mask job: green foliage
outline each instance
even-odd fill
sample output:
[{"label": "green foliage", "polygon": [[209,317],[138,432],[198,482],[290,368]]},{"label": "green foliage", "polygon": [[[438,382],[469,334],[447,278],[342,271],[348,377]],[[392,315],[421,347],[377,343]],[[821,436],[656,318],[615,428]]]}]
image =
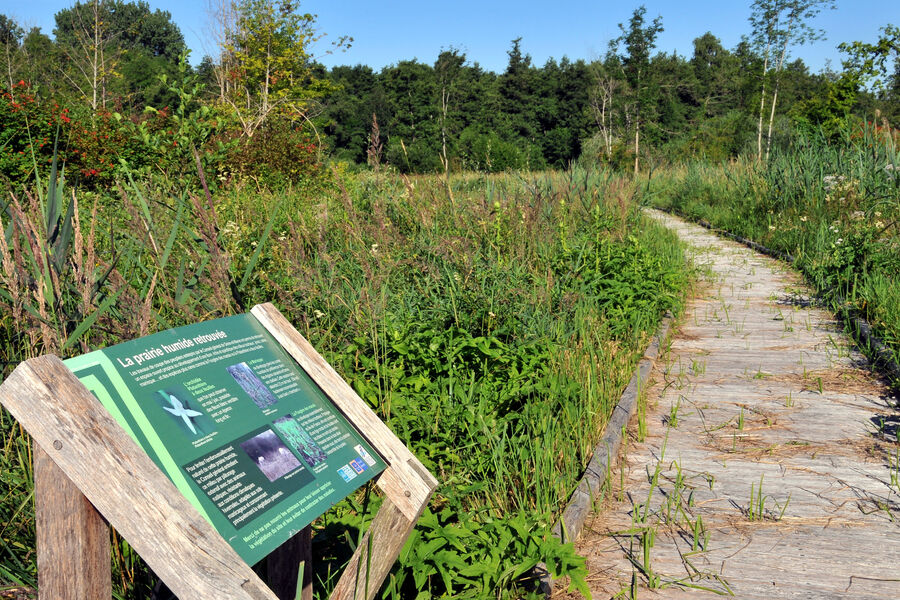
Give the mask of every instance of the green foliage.
[{"label": "green foliage", "polygon": [[204,86],[198,81],[198,76],[190,72],[186,54],[180,58],[177,76],[171,81],[163,74],[159,80],[166,85],[175,102],[171,109],[167,106],[162,109],[147,106],[145,112],[156,117],[137,122],[133,135],[143,146],[143,151],[135,166],[142,166],[145,170],[158,169],[169,178],[176,180],[192,179],[197,173],[195,152],[204,170],[213,171],[225,157],[228,148],[222,141],[213,139],[224,130],[224,120],[213,112],[209,106],[198,102]]},{"label": "green foliage", "polygon": [[232,71],[227,75],[231,83],[224,98],[232,109],[246,136],[250,137],[273,115],[298,116],[306,112],[308,102],[332,90],[329,82],[317,76],[309,48],[319,37],[315,28],[315,15],[298,12],[300,3],[295,0],[242,0],[235,4],[236,20],[233,30],[229,31],[225,48]]},{"label": "green foliage", "polygon": [[797,121],[805,125],[819,128],[830,138],[838,139],[849,129],[851,121],[851,111],[856,101],[860,82],[852,72],[845,72],[835,81],[828,81],[825,86],[825,91],[795,105],[792,111]]},{"label": "green foliage", "polygon": [[292,123],[284,119],[271,119],[250,138],[238,136],[229,143],[228,150],[219,167],[220,178],[231,183],[253,181],[257,184],[270,188],[276,188],[289,184],[310,183],[322,175],[317,141],[302,123]]},{"label": "green foliage", "polygon": [[900,27],[889,24],[879,29],[883,33],[874,44],[860,41],[839,43],[839,49],[849,57],[844,61],[844,69],[863,82],[870,82],[877,91],[884,91],[887,80],[891,75],[890,64],[893,59],[895,71],[900,60]]},{"label": "green foliage", "polygon": [[587,598],[590,594],[584,579],[587,573],[583,557],[577,556],[571,543],[564,545],[551,535],[549,528],[541,519],[524,514],[506,515],[502,518],[482,517],[446,508],[437,513],[426,510],[399,558],[400,572],[389,581],[383,594],[385,598],[403,597],[430,598],[452,597],[457,598],[520,598],[537,589],[537,582],[529,578],[535,567],[543,561],[552,577],[569,576],[571,590],[577,590]]}]

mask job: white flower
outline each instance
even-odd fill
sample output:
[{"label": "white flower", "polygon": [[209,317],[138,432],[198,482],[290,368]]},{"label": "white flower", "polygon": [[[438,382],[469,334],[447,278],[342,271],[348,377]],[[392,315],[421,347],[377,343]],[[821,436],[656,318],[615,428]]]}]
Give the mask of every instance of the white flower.
[{"label": "white flower", "polygon": [[837,246],[838,245],[842,244],[843,240],[843,238],[838,238],[836,242]]},{"label": "white flower", "polygon": [[378,250],[379,246],[379,244],[378,243],[374,243],[372,244],[371,245],[370,250],[372,254],[376,254]]},{"label": "white flower", "polygon": [[490,318],[494,318],[497,316],[492,311],[488,311],[490,312],[488,313]]},{"label": "white flower", "polygon": [[321,319],[321,318],[325,316],[325,313],[315,308],[314,313],[315,318]]},{"label": "white flower", "polygon": [[884,224],[881,220],[875,222],[875,227],[880,229],[881,228],[885,225]]},{"label": "white flower", "polygon": [[807,222],[808,218],[807,216],[801,216],[800,219],[801,222]]},{"label": "white flower", "polygon": [[777,228],[773,225],[769,225],[768,228],[771,231],[775,231],[776,229]]}]

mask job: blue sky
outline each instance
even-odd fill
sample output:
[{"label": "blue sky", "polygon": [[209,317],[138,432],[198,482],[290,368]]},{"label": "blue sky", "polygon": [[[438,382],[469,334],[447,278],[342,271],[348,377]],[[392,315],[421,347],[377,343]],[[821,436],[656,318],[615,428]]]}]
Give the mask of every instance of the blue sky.
[{"label": "blue sky", "polygon": [[[618,23],[626,22],[640,2],[561,0],[554,2],[456,0],[452,2],[385,0],[379,3],[359,0],[306,0],[300,8],[318,15],[318,28],[329,35],[314,50],[325,65],[366,63],[376,69],[402,60],[415,58],[432,64],[440,50],[451,46],[464,50],[470,60],[489,70],[503,71],[511,39],[522,37],[522,48],[540,66],[549,58],[591,59],[604,54],[608,41],[619,35]],[[701,1],[645,0],[648,19],[661,14],[664,28],[657,41],[657,50],[690,55],[693,39],[710,30],[727,47],[732,49],[749,30],[750,0],[738,3],[731,0]],[[834,46],[843,41],[875,41],[879,27],[887,23],[900,24],[900,3],[896,0],[838,0],[838,10],[823,12],[813,23],[827,32],[827,40],[793,49],[792,56],[802,58],[814,72],[823,69],[828,59],[839,69],[841,56]],[[198,63],[203,54],[212,50],[204,33],[206,26],[206,0],[147,0],[150,7],[170,11],[193,51],[192,62]],[[0,0],[0,11],[51,35],[54,24],[53,14],[75,2],[59,0]],[[352,49],[327,56],[328,41],[342,35],[354,37]]]}]

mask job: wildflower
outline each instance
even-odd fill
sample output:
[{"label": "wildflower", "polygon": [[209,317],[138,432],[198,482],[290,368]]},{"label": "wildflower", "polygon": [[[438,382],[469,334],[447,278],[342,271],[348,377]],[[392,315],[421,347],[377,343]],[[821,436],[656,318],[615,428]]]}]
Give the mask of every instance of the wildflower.
[{"label": "wildflower", "polygon": [[379,244],[377,243],[373,243],[370,248],[370,250],[373,255],[377,253],[379,246]]},{"label": "wildflower", "polygon": [[801,222],[807,222],[808,218],[808,217],[804,215],[805,216],[801,216],[800,219]]},{"label": "wildflower", "polygon": [[838,238],[836,242],[837,245],[841,245],[843,242],[843,238]]},{"label": "wildflower", "polygon": [[874,214],[875,217],[878,218],[882,216],[882,213],[878,211],[877,210]]},{"label": "wildflower", "polygon": [[320,319],[324,317],[326,315],[323,312],[315,308],[314,313],[315,318]]},{"label": "wildflower", "polygon": [[880,229],[884,226],[884,223],[881,221],[879,220],[875,222],[875,228]]},{"label": "wildflower", "polygon": [[491,311],[489,311],[489,317],[493,319],[494,318],[496,318],[496,314]]},{"label": "wildflower", "polygon": [[777,228],[773,225],[769,225],[768,227],[770,231],[775,231],[776,229]]}]

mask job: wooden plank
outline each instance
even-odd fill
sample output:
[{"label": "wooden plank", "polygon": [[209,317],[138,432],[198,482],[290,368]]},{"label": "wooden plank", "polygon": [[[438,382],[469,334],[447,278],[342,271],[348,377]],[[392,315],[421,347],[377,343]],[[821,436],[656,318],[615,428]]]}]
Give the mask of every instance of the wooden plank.
[{"label": "wooden plank", "polygon": [[303,568],[303,586],[301,600],[312,600],[313,596],[312,583],[312,526],[307,526],[280,546],[266,557],[266,583],[280,600],[295,600],[300,567]]},{"label": "wooden plank", "polygon": [[418,519],[418,513],[414,519],[410,519],[386,497],[383,503],[332,593],[331,600],[371,600],[377,593],[412,531]]},{"label": "wooden plank", "polygon": [[96,509],[36,442],[33,447],[38,585],[42,597],[60,600],[108,599],[112,596],[111,575],[110,535],[108,526]]},{"label": "wooden plank", "polygon": [[320,355],[313,347],[284,317],[271,303],[254,306],[251,312],[299,364],[391,467],[378,477],[377,485],[408,520],[415,521],[428,501],[438,482],[367,404]]},{"label": "wooden plank", "polygon": [[206,520],[202,518],[170,481],[115,421],[106,410],[59,359],[53,356],[44,356],[21,363],[0,387],[0,401],[92,504],[122,535],[181,600],[205,599],[276,600],[275,596]]}]

